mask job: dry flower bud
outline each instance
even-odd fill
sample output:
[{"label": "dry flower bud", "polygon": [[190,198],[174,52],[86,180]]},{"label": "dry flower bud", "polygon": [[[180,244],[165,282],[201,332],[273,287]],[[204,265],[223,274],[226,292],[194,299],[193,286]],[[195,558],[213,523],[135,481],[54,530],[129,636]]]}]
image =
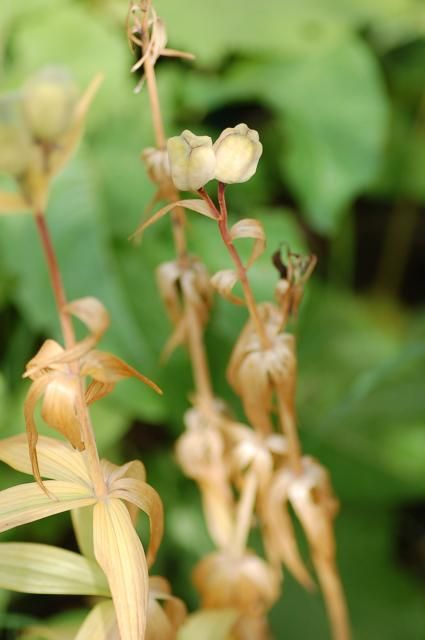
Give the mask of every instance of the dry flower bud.
[{"label": "dry flower bud", "polygon": [[215,167],[215,156],[211,138],[207,136],[197,136],[188,130],[186,130],[179,136],[173,137],[168,140],[167,147],[170,161],[172,178],[175,185],[179,190],[187,191],[188,190],[196,191],[202,187],[214,177]]},{"label": "dry flower bud", "polygon": [[171,174],[169,157],[167,151],[164,149],[159,149],[154,147],[150,147],[143,150],[142,155],[142,159],[145,165],[148,174],[153,183],[159,186],[163,185],[171,180]]},{"label": "dry flower bud", "polygon": [[251,178],[256,171],[258,163],[262,153],[263,148],[259,140],[259,136],[257,131],[249,129],[246,124],[242,123],[233,128],[226,128],[221,134],[214,144],[214,149],[216,157],[215,179],[228,184],[245,182]]},{"label": "dry flower bud", "polygon": [[22,116],[22,108],[18,96],[13,94],[9,94],[0,97],[0,172],[4,172],[14,176],[18,176],[24,173],[30,160],[31,148],[31,139]]},{"label": "dry flower bud", "polygon": [[28,81],[24,89],[23,103],[24,113],[30,130],[34,138],[42,142],[50,143],[54,142],[72,126],[74,113],[78,98],[78,92],[72,78],[66,70],[54,67],[45,69]]}]

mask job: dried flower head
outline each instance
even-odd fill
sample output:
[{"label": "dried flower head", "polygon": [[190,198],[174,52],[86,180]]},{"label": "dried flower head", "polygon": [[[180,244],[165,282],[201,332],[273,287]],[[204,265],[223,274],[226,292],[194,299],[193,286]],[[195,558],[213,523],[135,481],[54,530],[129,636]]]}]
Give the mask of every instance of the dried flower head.
[{"label": "dried flower head", "polygon": [[117,381],[129,377],[137,377],[160,393],[159,389],[154,383],[123,361],[112,354],[93,349],[105,331],[109,323],[109,317],[103,305],[94,298],[84,298],[68,304],[67,311],[81,320],[90,331],[89,335],[70,349],[65,349],[53,340],[45,341],[37,354],[27,364],[25,376],[33,380],[25,401],[25,418],[31,459],[35,478],[43,488],[37,460],[36,446],[38,437],[37,430],[33,415],[37,401],[42,397],[42,417],[48,425],[58,430],[76,449],[83,450],[85,446],[82,435],[79,411],[80,386],[85,376],[92,379],[85,392],[85,402],[89,404],[103,397],[112,391]]},{"label": "dried flower head", "polygon": [[185,342],[187,338],[187,333],[190,328],[190,323],[187,316],[187,306],[190,305],[196,315],[201,327],[207,323],[212,302],[212,288],[208,272],[204,264],[197,257],[188,257],[185,265],[177,260],[164,263],[157,268],[157,279],[160,293],[169,317],[175,328],[163,351],[163,357],[168,357],[176,347]]},{"label": "dried flower head", "polygon": [[263,150],[262,145],[259,140],[258,132],[249,128],[246,124],[242,123],[233,128],[226,128],[220,135],[214,144],[214,148],[216,159],[215,178],[221,182],[229,184],[247,182],[254,174]]},{"label": "dried flower head", "polygon": [[196,191],[202,187],[214,177],[216,161],[211,138],[207,136],[198,136],[194,134],[189,130],[185,130],[180,136],[176,136],[169,139],[167,145],[171,168],[171,173],[174,184],[180,190],[185,191],[189,190]]},{"label": "dried flower head", "polygon": [[280,592],[280,580],[277,572],[252,552],[247,551],[242,555],[234,555],[228,552],[223,551],[213,553],[203,558],[195,568],[193,576],[194,583],[201,595],[202,603],[205,608],[234,608],[243,613],[257,616],[261,616],[272,606],[279,596]]},{"label": "dried flower head", "polygon": [[229,363],[227,374],[229,382],[242,399],[246,414],[253,426],[266,433],[270,433],[273,429],[270,417],[273,393],[277,386],[284,388],[286,396],[290,401],[293,397],[295,388],[296,360],[294,349],[294,336],[280,332],[282,321],[282,313],[276,306],[269,303],[265,303],[258,306],[258,311],[270,344],[269,348],[264,349],[252,320],[248,321],[236,344]]}]

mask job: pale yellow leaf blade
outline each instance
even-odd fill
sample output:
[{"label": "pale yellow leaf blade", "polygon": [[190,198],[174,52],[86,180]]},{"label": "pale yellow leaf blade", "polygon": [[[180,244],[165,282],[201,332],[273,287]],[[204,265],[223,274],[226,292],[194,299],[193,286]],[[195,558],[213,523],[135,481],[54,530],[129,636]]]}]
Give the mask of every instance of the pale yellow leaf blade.
[{"label": "pale yellow leaf blade", "polygon": [[31,483],[23,484],[3,490],[0,494],[0,532],[72,509],[90,505],[97,501],[90,488],[68,482],[51,480],[45,482],[49,495],[44,492],[37,483]]},{"label": "pale yellow leaf blade", "polygon": [[[37,444],[38,459],[41,477],[90,486],[90,477],[85,463],[83,454],[73,449],[68,443],[44,436],[39,436]],[[0,460],[17,470],[32,475],[32,470],[26,435],[22,434],[3,439],[0,444]]]},{"label": "pale yellow leaf blade", "polygon": [[212,219],[216,219],[206,202],[200,199],[185,199],[174,202],[163,207],[148,219],[143,222],[130,237],[131,240],[142,235],[146,229],[154,224],[172,210],[177,207],[182,207],[194,211]]},{"label": "pale yellow leaf blade", "polygon": [[111,487],[111,495],[125,500],[135,505],[148,515],[150,526],[150,538],[147,556],[148,567],[152,565],[154,561],[163,536],[164,522],[163,507],[162,502],[157,492],[148,484],[137,479],[127,477],[117,480]]},{"label": "pale yellow leaf blade", "polygon": [[239,280],[238,275],[233,269],[226,269],[216,272],[211,278],[211,284],[221,296],[236,305],[241,305],[245,304],[244,300],[232,293],[234,287]]},{"label": "pale yellow leaf blade", "polygon": [[230,229],[230,233],[232,240],[247,238],[254,239],[254,245],[246,266],[248,269],[264,251],[266,244],[266,237],[264,229],[262,225],[258,220],[248,218],[237,221]]},{"label": "pale yellow leaf blade", "polygon": [[73,621],[53,622],[49,621],[49,625],[32,625],[24,630],[19,636],[19,640],[74,640],[75,638],[76,630],[78,630],[78,625]]},{"label": "pale yellow leaf blade", "polygon": [[87,558],[94,559],[93,538],[93,510],[92,506],[75,509],[71,509],[71,518],[74,531],[78,546],[82,554]]},{"label": "pale yellow leaf blade", "polygon": [[177,636],[177,640],[229,640],[230,634],[239,616],[238,612],[232,609],[222,609],[218,610],[210,609],[208,610],[202,610],[191,615],[187,619],[185,623],[179,630]]},{"label": "pale yellow leaf blade", "polygon": [[111,600],[107,600],[96,605],[87,616],[79,630],[74,640],[120,640],[115,612],[113,604]]},{"label": "pale yellow leaf blade", "polygon": [[0,214],[10,214],[27,213],[31,213],[30,206],[28,202],[18,193],[4,192],[0,192]]},{"label": "pale yellow leaf blade", "polygon": [[71,594],[76,595],[109,596],[109,589],[105,576],[97,563],[78,554],[61,548],[43,544],[16,542],[5,542],[0,544],[0,587],[24,593],[51,594]]},{"label": "pale yellow leaf blade", "polygon": [[148,598],[148,576],[146,560],[142,545],[132,523],[127,509],[123,502],[114,498],[110,498],[106,501],[97,503],[94,508],[93,532],[95,556],[107,577],[114,604],[121,640],[141,640],[144,636],[146,625]]}]

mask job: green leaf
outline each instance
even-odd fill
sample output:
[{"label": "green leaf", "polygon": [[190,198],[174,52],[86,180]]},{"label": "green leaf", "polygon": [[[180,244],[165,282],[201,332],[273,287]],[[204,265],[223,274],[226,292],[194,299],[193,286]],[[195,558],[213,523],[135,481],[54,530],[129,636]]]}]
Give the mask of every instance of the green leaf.
[{"label": "green leaf", "polygon": [[25,593],[109,596],[109,589],[104,574],[96,563],[76,553],[56,547],[41,544],[4,542],[0,544],[0,585],[4,588]]}]

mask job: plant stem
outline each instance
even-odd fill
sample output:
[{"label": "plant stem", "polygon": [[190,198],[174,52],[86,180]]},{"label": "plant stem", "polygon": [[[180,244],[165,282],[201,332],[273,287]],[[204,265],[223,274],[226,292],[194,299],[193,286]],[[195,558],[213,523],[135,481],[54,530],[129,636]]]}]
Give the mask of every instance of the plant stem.
[{"label": "plant stem", "polygon": [[[143,65],[150,104],[150,109],[155,137],[156,145],[158,149],[165,150],[166,146],[166,139],[161,110],[155,71],[153,61],[148,53]],[[174,210],[172,214],[172,225],[173,235],[177,253],[180,260],[186,260],[187,254],[186,240],[184,231],[185,221],[185,217],[184,210],[179,207]],[[141,27],[142,55],[145,55],[149,45],[149,16],[151,4],[149,1],[146,7]],[[175,189],[170,195],[170,202],[176,202],[179,200],[179,195]]]},{"label": "plant stem", "polygon": [[[302,472],[302,465],[301,448],[297,429],[295,416],[294,397],[288,398],[287,390],[281,385],[277,385],[275,388],[278,406],[279,420],[281,425],[282,431],[286,436],[288,444],[288,451],[290,464],[294,473],[299,476]],[[295,394],[295,384],[294,386],[294,396]]]},{"label": "plant stem", "polygon": [[[201,405],[208,411],[212,411],[213,395],[202,331],[199,320],[191,303],[183,292],[185,307],[186,318],[188,326],[188,347],[191,360],[195,385]],[[144,61],[144,69],[156,142],[156,146],[160,149],[166,149],[166,139],[162,116],[154,66],[149,54]],[[182,266],[187,266],[188,262],[186,237],[185,232],[185,211],[180,207],[174,210],[171,217],[174,242],[177,256]],[[142,24],[142,54],[144,56],[149,45],[149,14],[151,2],[146,7]],[[177,202],[181,197],[174,188],[170,193],[170,202]]]},{"label": "plant stem", "polygon": [[256,470],[251,469],[246,476],[242,491],[237,508],[236,517],[236,524],[232,548],[237,553],[241,553],[245,550],[251,526],[253,513],[258,485]]},{"label": "plant stem", "polygon": [[[49,231],[44,216],[42,212],[35,212],[35,219],[46,261],[58,313],[61,325],[66,349],[71,349],[75,344],[76,340],[71,318],[65,309],[67,304],[67,300],[59,266]],[[103,496],[107,493],[105,483],[100,464],[94,433],[87,406],[84,399],[84,391],[82,381],[80,376],[78,363],[74,362],[69,365],[73,373],[77,376],[79,383],[78,405],[77,410],[88,460],[89,469],[95,490],[97,496]]]},{"label": "plant stem", "polygon": [[333,640],[350,640],[351,636],[346,603],[344,594],[340,579],[334,562],[324,559],[315,554],[313,558],[316,569],[320,582],[328,614],[332,629],[332,634]]},{"label": "plant stem", "polygon": [[233,243],[228,227],[228,216],[227,207],[225,199],[225,184],[219,181],[218,192],[219,212],[210,197],[202,187],[198,192],[208,205],[217,219],[219,230],[224,243],[236,268],[237,273],[242,286],[243,291],[246,304],[260,340],[263,349],[268,349],[271,345],[260,317],[258,310],[247,275],[247,271]]}]

